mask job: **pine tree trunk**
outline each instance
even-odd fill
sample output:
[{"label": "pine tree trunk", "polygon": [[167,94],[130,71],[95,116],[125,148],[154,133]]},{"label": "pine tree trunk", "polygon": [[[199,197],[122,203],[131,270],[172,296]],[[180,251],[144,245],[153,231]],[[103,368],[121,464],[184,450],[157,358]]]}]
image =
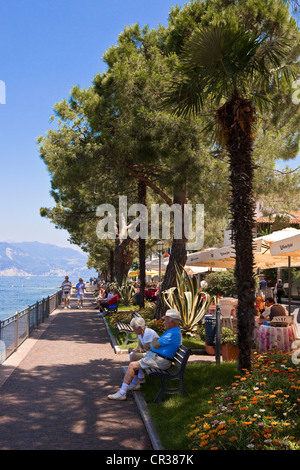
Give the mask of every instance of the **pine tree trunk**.
[{"label": "pine tree trunk", "polygon": [[[144,308],[145,304],[145,297],[146,275],[146,240],[140,237],[139,240],[139,267],[140,289],[140,308]],[[138,200],[140,204],[146,205],[146,183],[143,181],[139,181],[138,186]],[[147,223],[144,220],[143,223]]]},{"label": "pine tree trunk", "polygon": [[113,282],[114,278],[114,250],[112,249],[110,250],[109,267],[109,278],[110,282]]},{"label": "pine tree trunk", "polygon": [[117,236],[115,242],[115,277],[120,287],[122,285],[124,277],[128,276],[128,272],[132,263],[133,258],[132,251],[133,240],[129,237],[126,239],[121,241]]},{"label": "pine tree trunk", "polygon": [[254,266],[253,251],[253,235],[255,206],[252,187],[253,177],[252,151],[253,145],[252,126],[255,112],[250,102],[240,98],[236,93],[232,99],[228,102],[218,111],[219,119],[225,132],[226,143],[230,158],[230,178],[232,193],[231,207],[233,239],[236,255],[235,275],[238,298],[237,322],[239,353],[238,366],[240,370],[251,370],[251,352],[253,341],[253,334],[255,313],[255,283],[253,273]]},{"label": "pine tree trunk", "polygon": [[[178,239],[173,238],[169,260],[164,278],[160,288],[160,292],[176,286],[176,280],[175,261],[180,269],[180,272],[185,265],[187,257],[186,252],[186,240],[184,230],[184,204],[186,204],[186,199],[185,186],[180,194],[174,194],[174,204],[180,204],[182,209],[182,237]],[[154,316],[159,319],[164,315],[166,309],[161,300],[158,296]]]}]

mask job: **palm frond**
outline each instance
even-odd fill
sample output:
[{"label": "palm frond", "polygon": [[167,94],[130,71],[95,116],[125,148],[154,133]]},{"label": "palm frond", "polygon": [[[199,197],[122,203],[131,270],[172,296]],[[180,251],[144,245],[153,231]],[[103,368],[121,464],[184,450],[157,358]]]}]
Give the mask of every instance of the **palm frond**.
[{"label": "palm frond", "polygon": [[163,107],[180,116],[194,115],[199,114],[207,99],[213,97],[217,103],[223,98],[227,99],[237,90],[241,91],[244,95],[251,94],[255,95],[260,104],[266,103],[268,99],[263,100],[262,95],[267,94],[270,84],[275,82],[278,86],[283,78],[288,81],[294,80],[299,74],[299,64],[292,63],[288,65],[285,61],[290,51],[290,37],[273,38],[256,36],[243,29],[237,29],[221,26],[215,26],[196,30],[184,46],[181,58],[181,70],[172,81],[165,93]]}]

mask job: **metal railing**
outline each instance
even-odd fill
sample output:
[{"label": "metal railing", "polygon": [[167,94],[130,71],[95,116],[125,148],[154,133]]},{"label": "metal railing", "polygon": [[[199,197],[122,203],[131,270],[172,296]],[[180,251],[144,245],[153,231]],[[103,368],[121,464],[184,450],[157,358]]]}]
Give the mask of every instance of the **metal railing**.
[{"label": "metal railing", "polygon": [[10,355],[14,353],[19,346],[31,335],[32,331],[36,329],[59,305],[62,299],[62,291],[60,290],[45,299],[41,300],[21,311],[17,312],[13,315],[0,322],[0,364],[2,364]]}]

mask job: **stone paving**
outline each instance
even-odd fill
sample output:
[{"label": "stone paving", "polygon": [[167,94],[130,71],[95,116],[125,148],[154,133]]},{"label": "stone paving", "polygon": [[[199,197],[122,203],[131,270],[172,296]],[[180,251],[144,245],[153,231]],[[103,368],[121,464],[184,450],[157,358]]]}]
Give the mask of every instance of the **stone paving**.
[{"label": "stone paving", "polygon": [[83,309],[77,309],[75,299],[71,299],[72,309],[57,309],[36,332],[21,345],[19,349],[0,366],[0,450],[152,450],[151,441],[144,425],[132,394],[128,393],[127,402],[112,402],[107,399],[107,395],[116,391],[122,382],[123,374],[122,366],[128,365],[128,355],[116,355],[111,345],[103,319],[99,318],[92,300],[91,294],[87,294]]}]

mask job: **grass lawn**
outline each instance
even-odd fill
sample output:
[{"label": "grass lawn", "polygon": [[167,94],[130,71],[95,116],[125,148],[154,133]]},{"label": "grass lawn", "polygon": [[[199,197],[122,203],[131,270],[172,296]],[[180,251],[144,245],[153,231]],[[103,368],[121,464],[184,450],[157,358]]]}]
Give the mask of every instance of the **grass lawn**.
[{"label": "grass lawn", "polygon": [[211,406],[208,402],[214,393],[216,387],[221,384],[226,386],[232,383],[237,372],[235,364],[231,363],[223,363],[219,365],[212,363],[194,363],[187,365],[185,372],[185,387],[188,395],[184,396],[180,394],[165,396],[162,402],[158,403],[152,403],[159,389],[160,385],[159,379],[147,379],[146,383],[142,385],[142,392],[152,418],[164,449],[169,450],[188,450],[188,446],[189,442],[187,436],[189,432],[188,426],[194,422],[196,416],[201,416],[209,411]]},{"label": "grass lawn", "polygon": [[257,355],[254,359],[251,373],[238,371],[235,363],[223,362],[219,365],[212,363],[187,364],[185,375],[185,386],[189,396],[175,395],[165,397],[161,403],[152,403],[159,388],[159,381],[147,378],[146,384],[142,385],[142,391],[163,446],[167,450],[249,450],[300,450],[300,369],[291,362],[291,355],[276,351],[268,354]]},{"label": "grass lawn", "polygon": [[[235,363],[223,362],[218,365],[213,362],[203,363],[187,363],[184,378],[187,395],[165,395],[161,403],[152,403],[160,387],[160,380],[147,378],[141,389],[162,444],[165,450],[187,450],[198,449],[205,450],[216,449],[245,450],[249,449],[270,450],[300,450],[300,373],[299,366],[294,366],[291,355],[276,351],[268,354],[255,355],[251,374],[247,371],[239,372]],[[205,345],[199,337],[183,337],[183,344],[191,349],[204,349]],[[107,322],[120,345],[124,339],[110,324],[107,317]],[[137,342],[131,342],[126,348],[136,346]],[[178,383],[170,381],[168,386],[173,387]]]}]

